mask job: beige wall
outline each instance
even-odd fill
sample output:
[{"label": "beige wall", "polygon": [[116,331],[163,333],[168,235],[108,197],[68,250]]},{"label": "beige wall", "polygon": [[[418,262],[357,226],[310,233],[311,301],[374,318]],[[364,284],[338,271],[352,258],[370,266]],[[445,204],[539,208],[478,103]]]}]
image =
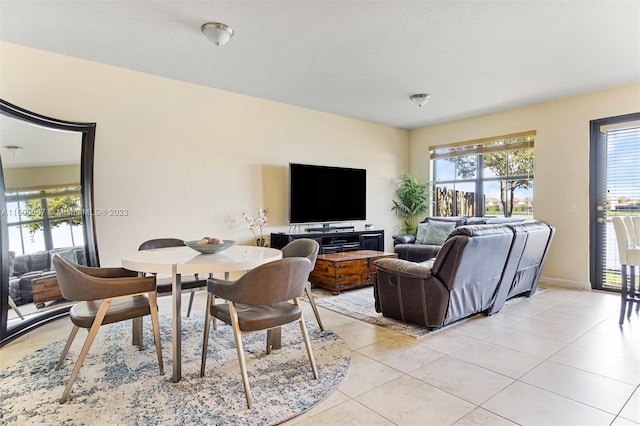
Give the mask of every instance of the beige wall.
[{"label": "beige wall", "polygon": [[[537,132],[535,143],[535,182],[534,186],[535,216],[556,226],[557,231],[543,275],[555,279],[559,283],[589,289],[589,144],[590,120],[626,114],[640,111],[640,83],[625,86],[498,113],[417,129],[410,132],[409,172],[423,179],[429,178],[428,147],[456,142],[533,130]],[[570,202],[576,205],[575,213],[568,210]]]},{"label": "beige wall", "polygon": [[80,183],[80,165],[68,165],[64,166],[23,167],[17,168],[5,168],[3,171],[5,182],[6,190],[26,188],[39,188],[44,186],[78,184]]},{"label": "beige wall", "polygon": [[[251,243],[252,236],[241,219],[241,211],[267,207],[271,210],[267,232],[287,231],[287,175],[289,162],[367,168],[367,221],[387,232],[386,247],[391,250],[391,236],[400,222],[389,210],[395,191],[393,179],[408,169],[408,131],[209,88],[0,42],[0,97],[29,110],[65,120],[97,123],[95,159],[95,206],[104,209],[128,209],[128,217],[97,217],[97,235],[102,265],[118,265],[121,253],[133,251],[146,239],[164,236],[194,239],[207,235]],[[357,229],[363,229],[364,222],[353,222]]]}]

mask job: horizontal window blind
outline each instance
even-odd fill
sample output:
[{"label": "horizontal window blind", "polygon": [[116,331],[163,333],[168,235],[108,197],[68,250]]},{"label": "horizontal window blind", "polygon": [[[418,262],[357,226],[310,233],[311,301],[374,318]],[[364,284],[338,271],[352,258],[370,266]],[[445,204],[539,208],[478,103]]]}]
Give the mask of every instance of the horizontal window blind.
[{"label": "horizontal window blind", "polygon": [[531,131],[523,134],[509,135],[492,139],[487,139],[458,143],[451,145],[430,147],[430,159],[443,159],[476,155],[482,155],[490,153],[529,149],[534,147],[535,132]]},{"label": "horizontal window blind", "polygon": [[607,153],[606,157],[607,195],[607,202],[611,211],[637,211],[640,215],[640,126],[610,130],[606,131]]}]

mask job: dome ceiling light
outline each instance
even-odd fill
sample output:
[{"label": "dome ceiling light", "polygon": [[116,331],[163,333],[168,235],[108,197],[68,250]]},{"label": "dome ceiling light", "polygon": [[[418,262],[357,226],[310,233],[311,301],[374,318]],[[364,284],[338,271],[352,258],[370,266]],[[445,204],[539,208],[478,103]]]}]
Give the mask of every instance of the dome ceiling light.
[{"label": "dome ceiling light", "polygon": [[234,33],[234,30],[226,24],[215,22],[210,22],[202,25],[201,30],[208,40],[215,44],[217,46],[222,46],[226,44],[232,37]]},{"label": "dome ceiling light", "polygon": [[420,107],[424,106],[429,100],[431,96],[428,94],[415,94],[410,96],[410,100],[416,104]]}]

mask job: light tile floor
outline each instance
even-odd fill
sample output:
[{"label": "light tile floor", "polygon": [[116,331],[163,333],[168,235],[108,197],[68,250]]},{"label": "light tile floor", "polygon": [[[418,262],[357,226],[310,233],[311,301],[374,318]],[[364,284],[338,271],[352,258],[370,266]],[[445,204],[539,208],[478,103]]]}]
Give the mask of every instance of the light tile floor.
[{"label": "light tile floor", "polygon": [[[640,316],[636,314],[620,328],[618,322],[619,296],[610,293],[578,291],[545,285],[549,290],[509,305],[494,316],[476,318],[444,329],[420,339],[414,339],[320,308],[323,324],[340,335],[352,351],[352,363],[348,376],[339,388],[318,405],[302,415],[288,421],[285,425],[551,425],[640,425]],[[41,346],[67,337],[70,328],[68,319],[64,318],[37,329],[0,349],[0,370]],[[170,297],[160,298],[160,312],[170,312]],[[204,292],[199,292],[193,309],[203,309]],[[310,306],[304,303],[306,319],[314,319]]]}]

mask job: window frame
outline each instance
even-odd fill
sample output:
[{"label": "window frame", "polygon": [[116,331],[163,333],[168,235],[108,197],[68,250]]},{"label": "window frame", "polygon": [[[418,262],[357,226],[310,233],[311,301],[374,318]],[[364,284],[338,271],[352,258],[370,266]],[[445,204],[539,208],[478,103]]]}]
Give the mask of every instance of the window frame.
[{"label": "window frame", "polygon": [[[533,191],[534,185],[535,140],[536,132],[532,131],[525,132],[452,144],[429,147],[430,163],[430,173],[432,185],[432,193],[436,194],[436,187],[445,187],[450,185],[455,194],[457,184],[474,183],[475,193],[475,204],[474,209],[476,217],[484,217],[486,212],[485,184],[489,182],[512,181],[530,181],[530,190]],[[505,157],[506,161],[505,168],[506,175],[485,177],[484,156],[488,154],[507,152],[514,152],[530,148],[532,157],[530,173],[524,174],[510,175],[509,156]],[[475,156],[475,178],[458,178],[457,170],[454,170],[453,179],[437,180],[438,166],[438,160],[447,160],[460,157],[472,157]],[[450,207],[452,216],[460,216],[458,204],[455,199]],[[440,214],[435,212],[436,206],[435,196],[431,204],[431,214]],[[531,211],[525,215],[533,217],[533,195],[531,195],[532,202]],[[506,192],[504,200],[505,204],[509,203],[510,194]],[[502,215],[506,217],[506,206],[502,205]]]}]

